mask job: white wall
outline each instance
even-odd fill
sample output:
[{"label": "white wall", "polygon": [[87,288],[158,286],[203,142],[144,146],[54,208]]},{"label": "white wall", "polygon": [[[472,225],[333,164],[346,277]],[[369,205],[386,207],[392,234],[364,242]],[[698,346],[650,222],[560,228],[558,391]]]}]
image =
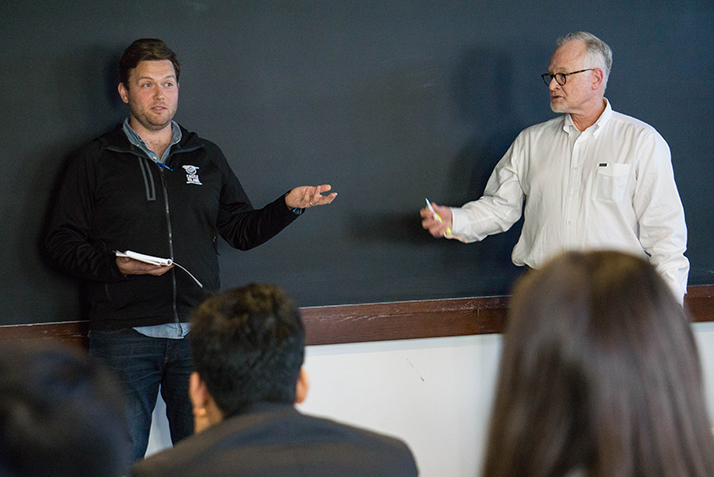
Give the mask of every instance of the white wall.
[{"label": "white wall", "polygon": [[[308,347],[305,366],[311,377],[311,390],[307,400],[298,408],[304,412],[328,417],[399,437],[407,442],[414,454],[422,477],[477,476],[481,464],[501,344],[501,334],[460,337],[318,346]],[[710,409],[714,409],[714,323],[693,324],[704,368],[705,389]],[[150,453],[171,444],[164,417],[155,421],[150,442]],[[163,415],[163,408],[157,408],[157,414]]]},{"label": "white wall", "polygon": [[703,369],[704,381],[704,391],[706,396],[710,419],[714,427],[714,322],[709,322],[705,323],[694,323],[693,327]]},{"label": "white wall", "polygon": [[480,335],[476,336],[311,347],[307,351],[306,368],[311,376],[312,392],[300,408],[304,412],[326,416],[400,437],[412,448],[422,476],[474,476],[481,459],[483,436],[486,430],[492,392],[496,376],[501,335]]}]

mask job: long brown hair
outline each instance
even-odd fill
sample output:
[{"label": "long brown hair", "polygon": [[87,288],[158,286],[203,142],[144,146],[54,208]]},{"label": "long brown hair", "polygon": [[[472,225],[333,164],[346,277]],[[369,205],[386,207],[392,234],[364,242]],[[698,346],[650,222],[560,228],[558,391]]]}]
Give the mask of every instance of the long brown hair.
[{"label": "long brown hair", "polygon": [[574,470],[592,477],[633,477],[714,476],[714,442],[703,397],[700,365],[689,319],[665,283],[649,263],[639,258],[618,252],[600,251],[587,253],[569,252],[554,259],[542,269],[526,274],[516,285],[510,307],[508,328],[505,336],[484,468],[484,476],[563,476]]}]

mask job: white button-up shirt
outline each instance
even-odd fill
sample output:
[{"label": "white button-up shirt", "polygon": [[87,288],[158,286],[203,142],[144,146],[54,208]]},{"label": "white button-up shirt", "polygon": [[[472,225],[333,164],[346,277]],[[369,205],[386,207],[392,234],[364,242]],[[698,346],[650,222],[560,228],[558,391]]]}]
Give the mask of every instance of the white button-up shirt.
[{"label": "white button-up shirt", "polygon": [[605,110],[595,124],[580,133],[568,114],[528,128],[521,132],[494,170],[487,184],[484,196],[459,208],[453,208],[452,237],[467,242],[479,241],[490,235],[508,230],[520,217],[525,199],[525,218],[521,236],[512,253],[513,264],[539,268],[547,259],[564,250],[615,249],[648,258],[670,286],[681,303],[686,292],[689,264],[685,256],[687,233],[683,209],[674,179],[669,146],[656,130],[644,122],[613,111],[608,101]]}]

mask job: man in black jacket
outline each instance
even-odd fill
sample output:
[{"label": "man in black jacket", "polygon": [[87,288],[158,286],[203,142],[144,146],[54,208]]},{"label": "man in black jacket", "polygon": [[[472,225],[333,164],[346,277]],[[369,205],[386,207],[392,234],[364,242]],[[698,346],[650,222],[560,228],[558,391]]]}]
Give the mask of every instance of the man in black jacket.
[{"label": "man in black jacket", "polygon": [[[178,103],[180,65],[173,51],[161,40],[141,38],[128,47],[120,60],[119,95],[129,107],[129,118],[120,126],[82,148],[67,169],[47,238],[48,252],[63,269],[86,280],[90,305],[90,350],[119,374],[127,390],[129,419],[135,460],[145,455],[152,415],[160,385],[174,444],[194,431],[188,392],[188,378],[193,369],[189,347],[182,338],[188,333],[187,317],[191,310],[220,287],[217,254],[218,234],[232,246],[244,251],[264,243],[297,218],[305,208],[332,203],[336,194],[322,195],[331,189],[329,185],[297,187],[261,209],[255,210],[219,147],[173,122]],[[162,265],[117,255],[128,251],[171,260]]]},{"label": "man in black jacket", "polygon": [[131,473],[132,477],[233,476],[301,476],[305,477],[334,476],[405,477],[418,475],[416,464],[408,446],[400,440],[326,419],[305,415],[295,409],[294,404],[305,399],[308,388],[307,374],[302,367],[304,356],[304,329],[298,310],[284,293],[274,285],[253,285],[227,291],[204,302],[193,316],[193,328],[189,338],[197,367],[190,380],[190,394],[196,421],[197,434],[166,450],[135,464]]}]

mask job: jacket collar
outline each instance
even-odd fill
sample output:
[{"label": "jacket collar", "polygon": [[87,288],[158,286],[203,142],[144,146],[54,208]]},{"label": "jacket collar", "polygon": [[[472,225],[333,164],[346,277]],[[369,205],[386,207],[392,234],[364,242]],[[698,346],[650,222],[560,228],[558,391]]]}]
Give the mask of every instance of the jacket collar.
[{"label": "jacket collar", "polygon": [[[132,153],[138,155],[144,155],[141,149],[131,144],[126,135],[123,129],[123,125],[119,124],[114,130],[104,135],[99,139],[102,149],[125,153]],[[179,125],[181,131],[182,137],[180,142],[172,147],[171,155],[178,153],[193,151],[204,147],[203,143],[197,134],[189,131]]]}]

